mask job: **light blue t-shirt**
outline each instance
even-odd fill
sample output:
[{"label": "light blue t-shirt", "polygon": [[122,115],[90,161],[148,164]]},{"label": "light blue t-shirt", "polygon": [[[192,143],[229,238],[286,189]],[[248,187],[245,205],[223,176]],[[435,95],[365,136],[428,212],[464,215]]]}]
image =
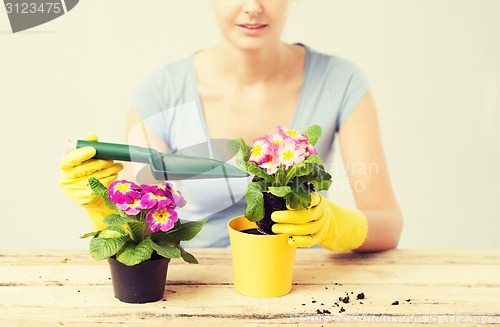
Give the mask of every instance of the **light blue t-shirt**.
[{"label": "light blue t-shirt", "polygon": [[[225,150],[225,140],[215,140],[210,137],[205,121],[197,85],[193,60],[194,54],[184,59],[162,66],[147,77],[138,87],[132,98],[132,105],[144,121],[148,128],[167,144],[172,153],[207,157],[230,162],[230,156]],[[292,123],[288,128],[303,131],[313,124],[322,126],[323,134],[316,146],[320,158],[331,158],[335,135],[368,90],[368,82],[356,65],[349,61],[338,57],[319,53],[306,46],[305,74],[295,114]],[[198,220],[209,218],[207,223],[195,239],[182,244],[186,247],[229,247],[227,223],[231,218],[242,215],[246,207],[244,195],[245,186],[250,182],[250,178],[206,179],[171,181],[183,194],[188,204],[178,212],[183,220]]]}]

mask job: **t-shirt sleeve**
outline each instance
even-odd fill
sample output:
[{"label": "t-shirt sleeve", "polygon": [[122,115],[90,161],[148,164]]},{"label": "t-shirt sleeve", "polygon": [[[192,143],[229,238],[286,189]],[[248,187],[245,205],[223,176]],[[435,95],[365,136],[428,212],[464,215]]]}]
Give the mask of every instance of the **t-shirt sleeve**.
[{"label": "t-shirt sleeve", "polygon": [[344,65],[346,66],[342,69],[345,69],[344,73],[346,74],[346,84],[343,96],[340,104],[337,128],[337,131],[342,127],[357,106],[363,96],[365,95],[369,88],[369,83],[365,76],[358,66],[351,62],[345,60]]}]

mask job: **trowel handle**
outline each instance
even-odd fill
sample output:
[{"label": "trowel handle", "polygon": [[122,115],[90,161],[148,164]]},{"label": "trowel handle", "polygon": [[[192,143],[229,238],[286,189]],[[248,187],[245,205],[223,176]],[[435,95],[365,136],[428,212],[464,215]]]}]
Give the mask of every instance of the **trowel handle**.
[{"label": "trowel handle", "polygon": [[89,141],[81,140],[77,140],[76,144],[76,148],[79,148],[89,146],[96,148],[96,154],[93,158],[101,159],[125,161],[129,161],[145,163],[149,163],[151,158],[158,155],[157,150],[149,148],[134,146],[123,144],[110,143]]}]

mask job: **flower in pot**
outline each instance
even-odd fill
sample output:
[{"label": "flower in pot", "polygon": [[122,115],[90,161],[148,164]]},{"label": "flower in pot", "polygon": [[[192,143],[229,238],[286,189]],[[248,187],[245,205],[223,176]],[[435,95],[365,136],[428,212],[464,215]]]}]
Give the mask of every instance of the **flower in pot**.
[{"label": "flower in pot", "polygon": [[[107,259],[110,265],[115,296],[123,302],[138,303],[152,302],[160,300],[163,296],[168,265],[171,258],[182,258],[189,263],[198,263],[197,259],[180,245],[181,241],[186,241],[194,238],[205,224],[206,220],[181,223],[176,210],[185,205],[185,201],[181,193],[168,182],[159,183],[154,185],[138,185],[132,182],[124,180],[114,181],[107,188],[95,178],[91,177],[89,183],[93,191],[102,197],[109,208],[115,212],[103,218],[107,227],[101,230],[85,234],[82,238],[92,237],[90,244],[90,252],[92,257],[97,260]],[[154,273],[147,271],[151,268],[158,272],[157,285],[154,285]]]},{"label": "flower in pot", "polygon": [[328,190],[332,183],[331,176],[325,169],[322,162],[317,153],[315,146],[322,133],[321,127],[317,125],[312,126],[302,133],[292,130],[280,125],[275,128],[270,134],[255,139],[252,146],[247,145],[244,140],[240,138],[232,142],[232,151],[235,155],[236,162],[240,168],[255,176],[252,181],[247,187],[245,195],[247,206],[244,216],[249,220],[256,223],[258,231],[265,234],[273,234],[272,227],[274,223],[271,219],[271,213],[277,210],[300,209],[311,207],[311,192]]},{"label": "flower in pot", "polygon": [[251,147],[240,138],[230,142],[230,150],[234,154],[237,165],[254,176],[253,180],[247,187],[245,196],[247,205],[244,215],[230,220],[228,226],[232,252],[234,279],[234,288],[241,294],[254,297],[273,297],[285,295],[291,291],[292,279],[296,247],[289,245],[287,233],[274,234],[272,229],[274,222],[270,217],[275,210],[304,209],[311,207],[312,198],[311,193],[316,191],[327,190],[332,183],[331,176],[325,170],[315,148],[322,131],[319,125],[313,125],[302,133],[278,125],[269,135],[255,139]]}]

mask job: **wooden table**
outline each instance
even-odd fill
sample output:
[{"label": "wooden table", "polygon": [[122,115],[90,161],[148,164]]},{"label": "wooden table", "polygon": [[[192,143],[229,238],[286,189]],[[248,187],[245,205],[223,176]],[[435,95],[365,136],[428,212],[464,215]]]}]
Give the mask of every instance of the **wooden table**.
[{"label": "wooden table", "polygon": [[397,326],[440,324],[451,326],[479,325],[493,323],[500,324],[500,250],[395,250],[376,254],[332,253],[322,249],[298,249],[292,292],[280,298],[260,299],[246,297],[234,292],[233,284],[230,249],[190,249],[200,260],[200,265],[189,265],[179,260],[171,261],[165,295],[163,301],[147,304],[125,304],[114,298],[107,261],[95,262],[86,250],[37,250],[1,249],[0,254],[0,326],[57,326],[160,325],[195,326],[244,325],[287,325],[326,326],[332,323],[343,323],[347,325],[384,326],[389,324]]}]

